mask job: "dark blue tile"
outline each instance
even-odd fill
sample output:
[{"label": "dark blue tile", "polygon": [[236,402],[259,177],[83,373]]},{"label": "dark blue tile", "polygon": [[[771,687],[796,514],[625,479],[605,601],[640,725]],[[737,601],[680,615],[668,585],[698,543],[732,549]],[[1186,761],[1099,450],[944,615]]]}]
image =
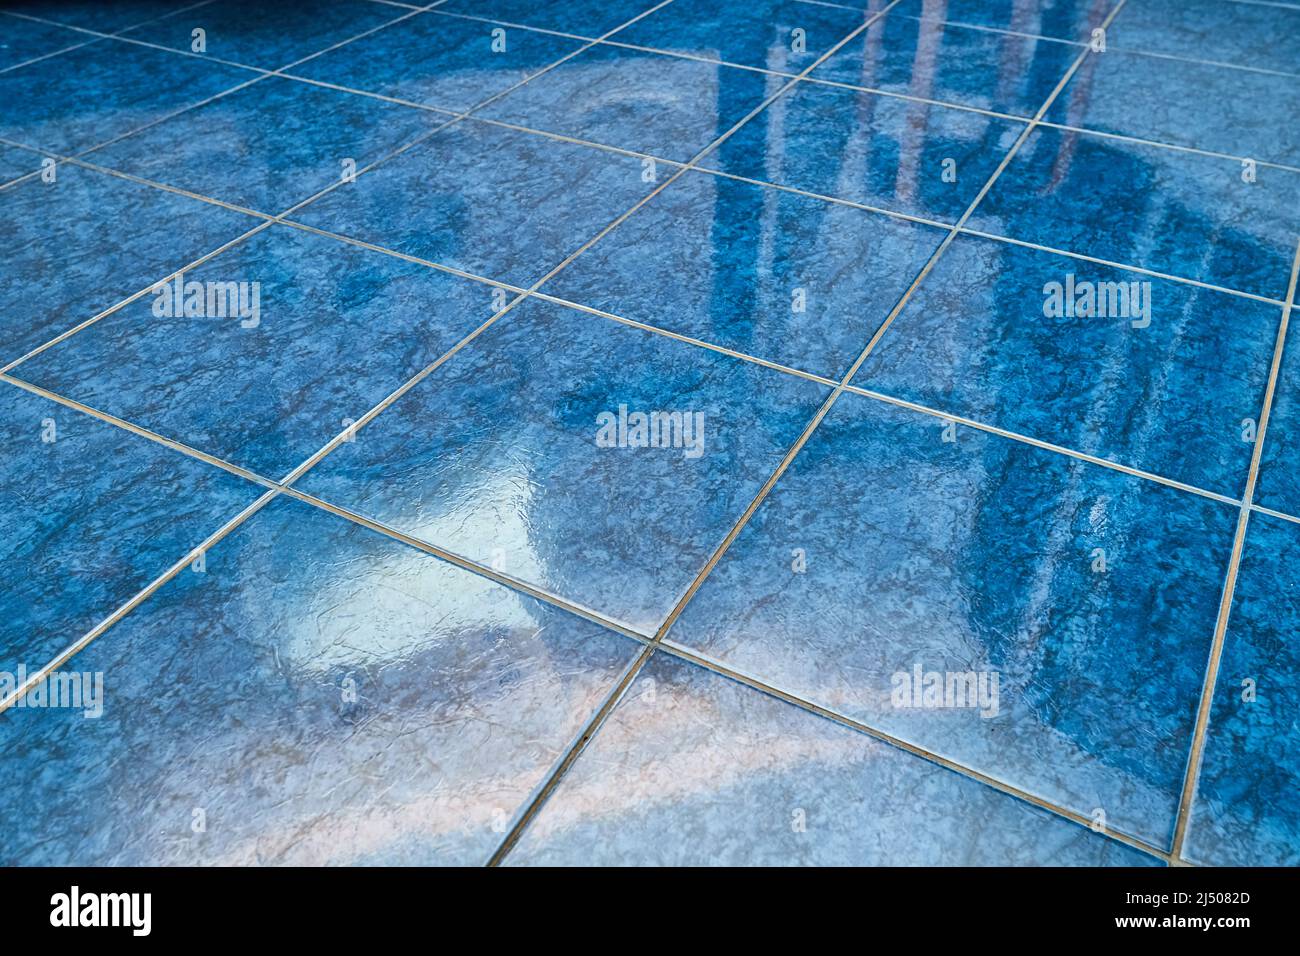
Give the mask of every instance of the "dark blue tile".
[{"label": "dark blue tile", "polygon": [[196,0],[113,0],[109,2],[100,0],[5,0],[4,7],[6,11],[53,21],[72,27],[110,33],[122,31],[131,27],[166,15],[195,4]]},{"label": "dark blue tile", "polygon": [[1300,331],[1300,309],[1293,308],[1291,314],[1262,453],[1254,503],[1289,514],[1300,516]]},{"label": "dark blue tile", "polygon": [[573,0],[563,3],[538,3],[534,0],[448,0],[440,9],[469,16],[480,17],[595,38],[616,29],[657,5],[660,0]]},{"label": "dark blue tile", "polygon": [[1088,57],[1047,113],[1048,121],[1290,166],[1300,166],[1300,127],[1282,118],[1300,114],[1300,79],[1110,49],[1107,53]]},{"label": "dark blue tile", "polygon": [[273,226],[182,277],[186,283],[245,283],[244,312],[225,308],[225,314],[176,315],[173,282],[17,367],[11,374],[272,478],[281,478],[493,314],[493,288],[285,226]]},{"label": "dark blue tile", "polygon": [[[1022,124],[977,113],[827,85],[801,82],[702,159],[700,166],[926,218],[955,223],[982,188],[1023,129]],[[950,168],[956,178],[944,175]]]},{"label": "dark blue tile", "polygon": [[804,371],[839,379],[848,369],[946,234],[940,229],[719,176],[691,171],[668,187],[549,282],[543,289],[563,298]]},{"label": "dark blue tile", "polygon": [[1035,129],[967,223],[980,230],[1280,300],[1284,298],[1300,225],[1300,173],[1258,166],[1254,183],[1245,182],[1239,162],[1050,128]]},{"label": "dark blue tile", "polygon": [[1300,865],[1300,669],[1295,635],[1300,625],[1300,525],[1255,513],[1251,518],[1233,600],[1184,853],[1193,862],[1211,865]]},{"label": "dark blue tile", "polygon": [[[204,54],[210,57],[273,70],[312,55],[410,12],[402,8],[363,0],[296,0],[290,4],[266,3],[261,0],[216,0],[137,27],[123,35],[179,50]],[[203,49],[196,49],[194,31],[202,29]]]},{"label": "dark blue tile", "polygon": [[1046,39],[1006,34],[899,15],[885,16],[810,73],[811,77],[1033,118],[1081,51],[1072,44]]},{"label": "dark blue tile", "polygon": [[643,182],[640,159],[468,121],[447,128],[409,151],[295,213],[292,219],[490,278],[529,287],[645,196],[655,185]]},{"label": "dark blue tile", "polygon": [[1152,866],[1156,859],[965,777],[751,689],[660,653],[652,658],[506,860],[513,865],[863,866],[1010,865]]},{"label": "dark blue tile", "polygon": [[1279,42],[1284,38],[1300,37],[1300,8],[1271,3],[1267,4],[1228,2],[1221,0],[1129,0],[1106,32],[1108,45],[1121,49],[1229,63],[1242,66],[1296,73],[1298,66],[1293,42]]},{"label": "dark blue tile", "polygon": [[670,631],[668,638],[801,698],[847,715],[1120,831],[1165,847],[1170,842],[1237,512],[1233,507],[972,429],[948,428],[941,420],[850,394],[841,398]]},{"label": "dark blue tile", "polygon": [[899,14],[964,23],[999,30],[1077,41],[1089,40],[1093,29],[1100,27],[1117,0],[904,0],[894,10]]},{"label": "dark blue tile", "polygon": [[[549,303],[532,299],[511,312],[307,474],[298,485],[309,492],[614,617],[650,634],[659,626],[830,391],[822,385]],[[675,427],[655,430],[656,447],[638,447],[635,413],[682,413]],[[606,425],[625,409],[629,428]]]},{"label": "dark blue tile", "polygon": [[0,462],[0,575],[6,584],[0,595],[0,670],[14,676],[20,666],[33,674],[156,578],[257,497],[261,489],[217,469],[80,413],[0,382]]},{"label": "dark blue tile", "polygon": [[0,100],[8,104],[0,119],[0,137],[61,153],[79,152],[151,123],[256,77],[257,73],[131,43],[102,40],[0,74]]},{"label": "dark blue tile", "polygon": [[293,74],[422,104],[459,111],[467,110],[493,95],[500,93],[582,47],[582,41],[520,28],[508,28],[503,36],[504,49],[493,49],[495,24],[427,13],[400,22],[313,59],[292,70]]},{"label": "dark blue tile", "polygon": [[85,720],[80,711],[12,709],[0,724],[0,770],[12,783],[0,797],[0,818],[25,824],[9,829],[0,856],[5,863],[103,865],[180,864],[484,864],[528,799],[640,647],[633,642],[299,502],[280,499],[255,516],[208,553],[204,574],[185,571],[70,662],[66,670],[103,675],[103,716]]},{"label": "dark blue tile", "polygon": [[676,0],[616,34],[613,40],[797,75],[859,27],[869,16],[864,12],[831,6],[809,4],[791,0],[756,0],[739,5],[719,4],[714,0]]},{"label": "dark blue tile", "polygon": [[95,41],[96,37],[52,24],[9,16],[0,11],[0,70],[5,70],[39,57],[43,57],[71,47]]},{"label": "dark blue tile", "polygon": [[677,57],[602,45],[592,47],[483,109],[482,116],[684,163],[744,118],[785,81],[758,72]]},{"label": "dark blue tile", "polygon": [[1281,313],[1276,306],[990,240],[960,237],[950,246],[859,370],[853,384],[1233,497],[1243,494],[1253,445],[1243,440],[1242,420],[1259,418]]},{"label": "dark blue tile", "polygon": [[37,176],[0,191],[0,216],[9,231],[2,249],[6,260],[0,278],[0,364],[7,364],[105,309],[146,288],[181,267],[255,227],[257,219],[168,192],[68,164],[57,166],[55,183],[47,183]]},{"label": "dark blue tile", "polygon": [[119,170],[269,214],[277,214],[340,180],[347,171],[359,171],[447,121],[446,115],[278,77],[271,77],[95,152],[93,160]]}]

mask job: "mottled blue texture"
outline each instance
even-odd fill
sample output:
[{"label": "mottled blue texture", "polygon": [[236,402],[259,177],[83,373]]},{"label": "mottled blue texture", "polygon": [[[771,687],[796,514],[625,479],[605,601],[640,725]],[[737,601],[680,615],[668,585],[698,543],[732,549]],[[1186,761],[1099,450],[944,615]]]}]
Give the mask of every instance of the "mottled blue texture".
[{"label": "mottled blue texture", "polygon": [[543,287],[548,293],[793,368],[835,378],[843,375],[946,234],[940,229],[714,175],[690,172],[663,191]]},{"label": "mottled blue texture", "polygon": [[445,115],[360,95],[345,93],[279,77],[270,77],[95,152],[93,160],[119,170],[269,214],[279,213],[342,179],[345,160],[351,159],[357,172],[447,121]]},{"label": "mottled blue texture", "polygon": [[497,53],[492,49],[494,24],[426,13],[407,19],[322,55],[292,69],[292,74],[400,99],[458,111],[466,110],[524,80],[581,47],[582,41],[524,29],[508,28],[504,37],[505,49]]},{"label": "mottled blue texture", "polygon": [[1288,324],[1288,329],[1265,437],[1254,500],[1256,504],[1300,517],[1300,327],[1300,310],[1293,307]]},{"label": "mottled blue texture", "polygon": [[[0,671],[14,675],[20,665],[34,673],[175,563],[258,496],[260,488],[135,435],[5,383],[0,387],[0,548]],[[6,845],[12,841],[16,810],[0,810]],[[2,788],[14,796],[14,786]]]},{"label": "mottled blue texture", "polygon": [[1300,7],[1289,7],[1274,3],[1242,3],[1219,0],[1129,0],[1107,31],[1108,44],[1115,48],[1229,63],[1245,67],[1271,69],[1295,74],[1298,69],[1294,40],[1300,36]]},{"label": "mottled blue texture", "polygon": [[[640,645],[297,501],[273,502],[209,553],[204,574],[185,571],[73,660],[73,670],[104,673],[104,716],[85,720],[79,711],[11,710],[0,719],[0,774],[13,783],[0,791],[0,858],[5,864],[122,865],[155,864],[481,864],[487,860],[521,809]],[[204,832],[193,832],[196,807],[203,809]]]},{"label": "mottled blue texture", "polygon": [[27,61],[95,40],[93,36],[51,24],[6,15],[0,10],[0,70],[5,70]]},{"label": "mottled blue texture", "polygon": [[[187,52],[201,52],[210,57],[273,70],[311,55],[402,16],[408,10],[365,0],[295,0],[291,3],[268,3],[263,0],[216,0],[129,30],[123,35]],[[204,29],[204,51],[194,50],[193,30]]]},{"label": "mottled blue texture", "polygon": [[[307,474],[297,486],[324,498],[653,633],[669,612],[830,391],[827,387],[554,304],[532,300],[516,308]],[[618,414],[622,404],[631,412],[679,412],[703,415],[703,450],[692,458],[686,447],[599,447],[599,414]]]},{"label": "mottled blue texture", "polygon": [[[1259,418],[1281,311],[1277,306],[989,240],[959,237],[927,277],[862,366],[853,384],[1233,497],[1243,494],[1253,445],[1243,440],[1241,420]],[[1052,291],[1062,299],[1073,274],[1076,312],[1083,289],[1100,289],[1100,315],[1044,315]]]},{"label": "mottled blue texture", "polygon": [[171,284],[162,298],[152,293],[14,369],[14,375],[269,477],[281,478],[493,314],[492,287],[285,226],[273,226],[183,276],[187,282],[259,282],[258,315],[158,317],[153,309],[171,301]]},{"label": "mottled blue texture", "polygon": [[[1022,124],[971,112],[822,84],[801,82],[701,161],[703,167],[946,222],[957,221],[1023,130]],[[955,160],[956,181],[943,181],[947,159]]]},{"label": "mottled blue texture", "polygon": [[934,764],[662,653],[653,657],[506,860],[511,865],[865,866],[1006,865],[1147,866],[1155,859]]},{"label": "mottled blue texture", "polygon": [[853,32],[868,18],[866,13],[838,7],[817,5],[788,0],[756,0],[736,5],[719,4],[716,0],[677,0],[621,31],[612,40],[797,75]]},{"label": "mottled blue texture", "polygon": [[248,231],[259,222],[255,218],[73,165],[58,165],[54,184],[35,177],[0,191],[0,217],[9,231],[0,278],[0,364],[6,364],[101,311],[146,288],[178,268]]},{"label": "mottled blue texture", "polygon": [[615,29],[655,6],[659,0],[568,0],[562,3],[539,3],[534,0],[449,0],[438,8],[454,13],[486,18],[595,38]]},{"label": "mottled blue texture", "polygon": [[7,104],[0,116],[0,137],[62,153],[79,152],[147,125],[258,76],[255,72],[126,42],[108,40],[87,44],[0,74],[0,102]]},{"label": "mottled blue texture", "polygon": [[899,15],[887,15],[811,72],[811,77],[1033,118],[1081,50],[1064,42],[999,33]]},{"label": "mottled blue texture", "polygon": [[[1300,112],[1300,79],[1110,49],[1105,54],[1089,56],[1046,114],[1053,122],[1300,167],[1300,126],[1287,120]],[[1207,91],[1222,91],[1217,95],[1207,95]]]},{"label": "mottled blue texture", "polygon": [[[41,168],[45,156],[37,151],[0,144],[0,185],[32,172]],[[4,199],[0,198],[0,206]]]},{"label": "mottled blue texture", "polygon": [[1099,26],[1116,4],[1116,0],[904,0],[895,9],[895,13],[976,25],[993,29],[1077,41],[1088,40],[1092,29]]},{"label": "mottled blue texture", "polygon": [[1300,865],[1300,652],[1294,638],[1300,626],[1300,525],[1256,513],[1251,518],[1236,586],[1184,853],[1190,861],[1215,865]]},{"label": "mottled blue texture", "polygon": [[[1226,505],[968,428],[956,428],[945,442],[943,421],[851,394],[843,395],[668,634],[668,638],[769,683],[1092,818],[1101,809],[1107,826],[1163,846],[1170,842],[1237,511]],[[974,707],[935,709],[894,705],[895,674],[994,671],[1000,683],[996,716]]]},{"label": "mottled blue texture", "polygon": [[967,225],[992,233],[1278,299],[1284,297],[1300,227],[1300,173],[1259,166],[1255,183],[1244,182],[1240,162],[1049,128],[1035,129],[977,209]]},{"label": "mottled blue texture", "polygon": [[5,0],[4,9],[11,12],[36,17],[87,30],[114,33],[177,11],[181,8],[194,5],[196,0],[86,0]]},{"label": "mottled blue texture", "polygon": [[740,121],[786,80],[757,72],[689,59],[603,45],[592,47],[483,109],[482,116],[684,163]]},{"label": "mottled blue texture", "polygon": [[465,120],[295,213],[295,220],[494,279],[528,287],[634,205],[655,186],[642,181],[642,165],[639,159]]}]

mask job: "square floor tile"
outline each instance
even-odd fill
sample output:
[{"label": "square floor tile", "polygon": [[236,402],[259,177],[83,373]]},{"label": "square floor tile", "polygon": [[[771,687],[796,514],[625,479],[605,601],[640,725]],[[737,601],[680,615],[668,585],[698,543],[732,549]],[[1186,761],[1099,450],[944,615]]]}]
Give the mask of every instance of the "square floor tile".
[{"label": "square floor tile", "polygon": [[991,240],[958,237],[928,275],[859,370],[853,384],[1232,497],[1243,494],[1254,443],[1243,441],[1242,420],[1259,418],[1282,311],[1276,306]]},{"label": "square floor tile", "polygon": [[[12,370],[14,375],[276,480],[280,479],[492,315],[494,288],[286,226],[272,226],[182,277],[179,296],[175,280]],[[173,303],[190,301],[189,282],[224,293],[223,283],[243,283],[242,312],[213,300],[221,314],[186,315]]]},{"label": "square floor tile", "polygon": [[1289,317],[1288,329],[1265,437],[1254,500],[1255,504],[1300,517],[1300,330],[1300,309],[1293,307]]},{"label": "square floor tile", "polygon": [[543,290],[561,297],[786,366],[838,379],[846,372],[947,233],[943,230],[763,186],[693,171],[678,179],[549,282]]},{"label": "square floor tile", "polygon": [[110,33],[118,32],[195,4],[196,0],[113,0],[109,3],[102,0],[62,0],[52,3],[47,0],[5,0],[5,10],[12,13],[35,16],[71,27]]},{"label": "square floor tile", "polygon": [[554,268],[647,195],[655,186],[642,180],[643,163],[636,158],[465,120],[445,129],[411,150],[294,213],[292,219],[482,276],[527,287]]},{"label": "square floor tile", "polygon": [[548,29],[593,38],[597,38],[626,24],[657,5],[661,0],[573,0],[563,3],[538,3],[533,0],[449,0],[438,9],[464,15],[520,24],[541,29]]},{"label": "square floor tile", "polygon": [[1031,118],[1036,114],[1081,52],[1075,45],[1054,40],[1000,33],[900,15],[887,15],[811,72],[810,77]]},{"label": "square floor tile", "polygon": [[1243,3],[1218,0],[1129,0],[1107,31],[1108,45],[1120,49],[1228,63],[1240,66],[1296,73],[1299,69],[1293,43],[1279,42],[1280,38],[1300,36],[1300,7],[1289,7],[1276,3]]},{"label": "square floor tile", "polygon": [[796,75],[840,43],[869,18],[869,13],[841,7],[803,3],[796,0],[759,0],[738,4],[720,4],[713,0],[675,0],[610,38],[617,41]]},{"label": "square floor tile", "polygon": [[1300,807],[1295,799],[1300,779],[1300,661],[1294,637],[1300,624],[1300,583],[1295,570],[1300,564],[1300,525],[1255,513],[1251,518],[1235,591],[1184,853],[1188,859],[1201,864],[1235,866],[1300,866]]},{"label": "square floor tile", "polygon": [[904,0],[894,10],[898,14],[945,20],[992,29],[1082,42],[1089,39],[1092,30],[1100,26],[1118,0],[939,0]]},{"label": "square floor tile", "polygon": [[[297,487],[618,619],[648,634],[655,632],[831,390],[825,386],[574,310],[533,299],[516,308],[305,475]],[[638,417],[656,413],[653,432]]]},{"label": "square floor tile", "polygon": [[[0,575],[6,583],[0,597],[0,671],[15,676],[21,666],[31,675],[108,616],[259,496],[261,488],[138,436],[5,383],[0,383],[0,459],[6,464],[0,478]],[[0,687],[0,696],[7,696],[15,687]]]},{"label": "square floor tile", "polygon": [[668,639],[787,692],[855,719],[1154,845],[1169,845],[1238,511],[1231,506],[849,393],[842,396],[667,635]]},{"label": "square floor tile", "polygon": [[952,224],[959,219],[1022,132],[1024,124],[971,112],[817,83],[801,82],[701,160],[700,166]]},{"label": "square floor tile", "polygon": [[1255,182],[1246,182],[1239,162],[1040,126],[1027,140],[970,218],[969,227],[1030,242],[1280,300],[1285,294],[1300,227],[1300,173],[1258,166]]},{"label": "square floor tile", "polygon": [[145,289],[187,263],[209,253],[259,224],[257,219],[179,195],[65,163],[55,167],[56,181],[47,184],[39,175],[0,191],[0,217],[10,230],[4,249],[7,264],[0,274],[0,364],[6,364],[126,298]]},{"label": "square floor tile", "polygon": [[143,127],[259,76],[255,72],[127,42],[103,41],[81,46],[0,74],[0,100],[8,104],[5,113],[0,115],[0,137],[60,153],[77,153]]},{"label": "square floor tile", "polygon": [[282,212],[337,182],[349,171],[357,172],[448,121],[445,115],[377,99],[272,76],[93,153],[92,160],[116,169],[271,215]]},{"label": "square floor tile", "polygon": [[94,36],[48,23],[9,16],[0,11],[0,72],[22,63],[96,40]]},{"label": "square floor tile", "polygon": [[646,666],[506,860],[509,865],[769,866],[1064,865],[1154,865],[1155,859],[963,776],[732,681],[659,652]]},{"label": "square floor tile", "polygon": [[75,658],[68,669],[103,676],[103,715],[88,720],[78,711],[10,710],[0,728],[0,770],[10,782],[0,799],[3,819],[26,822],[9,833],[0,856],[7,865],[483,864],[641,645],[306,505],[282,499],[271,503],[208,553],[204,574],[185,571]]},{"label": "square floor tile", "polygon": [[494,48],[496,24],[427,13],[409,18],[294,67],[292,74],[421,104],[458,111],[467,110],[494,95],[499,94],[582,47],[583,41],[521,28],[508,28],[500,40],[504,48]]},{"label": "square floor tile", "polygon": [[788,80],[723,65],[606,45],[594,46],[484,108],[484,117],[685,163],[743,119]]}]

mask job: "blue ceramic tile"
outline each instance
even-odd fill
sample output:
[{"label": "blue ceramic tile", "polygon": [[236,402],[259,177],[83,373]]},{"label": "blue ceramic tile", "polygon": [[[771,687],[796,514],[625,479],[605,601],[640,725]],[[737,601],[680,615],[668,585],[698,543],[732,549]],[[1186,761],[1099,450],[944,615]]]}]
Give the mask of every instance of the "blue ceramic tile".
[{"label": "blue ceramic tile", "polygon": [[337,182],[349,171],[359,171],[447,121],[443,114],[272,76],[95,152],[94,161],[126,172],[269,214],[279,213]]},{"label": "blue ceramic tile", "polygon": [[617,29],[657,5],[661,0],[573,0],[563,3],[539,3],[534,0],[449,0],[439,8],[459,14],[490,19],[595,38]]},{"label": "blue ceramic tile", "polygon": [[967,225],[983,231],[1276,299],[1284,298],[1300,226],[1300,173],[1258,166],[1254,183],[1243,181],[1243,168],[1239,162],[1043,127],[1034,130],[977,209]]},{"label": "blue ceramic tile", "polygon": [[[1171,838],[1237,513],[1233,507],[972,429],[950,428],[940,420],[849,393],[840,399],[669,632],[668,638],[801,698],[847,715],[1123,832],[1166,847]],[[937,684],[949,697],[928,696]]]},{"label": "blue ceramic tile", "polygon": [[964,23],[998,30],[1077,41],[1089,40],[1092,30],[1100,26],[1116,4],[1116,0],[904,0],[894,10],[899,14]]},{"label": "blue ceramic tile", "polygon": [[[300,488],[652,633],[658,627],[829,393],[827,387],[547,302],[530,300],[511,312],[304,476]],[[674,427],[656,415],[655,445],[636,415],[682,413]]]},{"label": "blue ceramic tile", "polygon": [[306,505],[281,499],[269,505],[207,554],[205,573],[184,572],[70,662],[69,670],[103,674],[103,714],[94,720],[72,710],[10,710],[0,724],[0,773],[23,784],[3,787],[0,818],[25,824],[8,830],[1,856],[5,863],[103,865],[178,864],[484,864],[525,803],[638,650],[640,645]]},{"label": "blue ceramic tile", "polygon": [[1253,445],[1243,440],[1242,420],[1259,418],[1281,313],[1276,306],[990,240],[960,237],[949,247],[859,370],[853,384],[1233,497],[1243,494]]},{"label": "blue ceramic tile", "polygon": [[135,44],[107,40],[88,44],[0,74],[0,100],[7,104],[0,117],[0,137],[61,153],[79,152],[142,127],[256,77],[257,73]]},{"label": "blue ceramic tile", "polygon": [[939,229],[749,183],[692,171],[673,183],[544,286],[545,292],[797,369],[838,379],[844,374],[947,233]]},{"label": "blue ceramic tile", "polygon": [[1300,865],[1300,671],[1295,635],[1300,623],[1300,583],[1295,570],[1300,564],[1300,526],[1264,515],[1252,515],[1236,586],[1184,853],[1193,862],[1215,865]]},{"label": "blue ceramic tile", "polygon": [[1300,8],[1273,4],[1240,3],[1221,0],[1129,0],[1106,32],[1108,45],[1121,49],[1229,63],[1241,66],[1296,73],[1298,68],[1293,42],[1279,42],[1284,38],[1300,37]]},{"label": "blue ceramic tile", "polygon": [[620,32],[614,39],[621,42],[731,62],[778,72],[798,74],[858,28],[869,17],[867,13],[838,7],[808,4],[790,0],[760,0],[732,5],[720,5],[714,0],[676,0]]},{"label": "blue ceramic tile", "polygon": [[1285,513],[1300,516],[1300,379],[1300,334],[1297,330],[1300,310],[1292,308],[1286,340],[1266,433],[1254,499],[1254,503]]},{"label": "blue ceramic tile", "polygon": [[592,47],[483,109],[482,116],[684,163],[734,126],[788,80],[752,71],[688,59],[603,45]]},{"label": "blue ceramic tile", "polygon": [[245,283],[242,313],[185,315],[175,307],[174,281],[14,369],[14,375],[271,478],[281,478],[493,314],[493,288],[285,226],[273,226],[183,276],[184,283]]},{"label": "blue ceramic tile", "polygon": [[751,689],[660,653],[652,658],[507,858],[510,865],[862,866],[983,865],[1154,865],[1156,859],[962,776]]},{"label": "blue ceramic tile", "polygon": [[480,275],[526,287],[538,280],[643,198],[655,185],[643,181],[641,159],[468,121],[444,129],[422,144],[296,212],[292,219]]},{"label": "blue ceramic tile", "polygon": [[155,443],[0,382],[0,462],[0,575],[6,584],[0,595],[0,671],[15,676],[20,665],[32,674],[109,615],[256,498],[262,489]]},{"label": "blue ceramic tile", "polygon": [[503,38],[504,49],[493,49],[495,24],[427,13],[407,19],[313,59],[292,70],[293,74],[422,104],[462,111],[506,90],[580,48],[582,41],[520,28],[507,28]]},{"label": "blue ceramic tile", "polygon": [[1109,49],[1105,54],[1089,56],[1048,111],[1047,120],[1067,125],[1285,165],[1300,166],[1300,127],[1283,119],[1300,113],[1300,77],[1287,77]]},{"label": "blue ceramic tile", "polygon": [[5,261],[0,277],[0,362],[5,365],[98,313],[143,290],[180,267],[212,251],[254,227],[259,220],[192,199],[72,165],[57,165],[54,184],[34,177],[0,191],[0,217],[8,231],[3,249]]},{"label": "blue ceramic tile", "polygon": [[811,77],[1033,118],[1080,53],[1078,46],[1058,41],[1007,34],[891,14],[879,20],[810,73]]},{"label": "blue ceramic tile", "polygon": [[[802,81],[700,161],[702,167],[950,223],[957,220],[984,185],[1022,131],[1022,124],[971,112],[838,87]],[[944,176],[950,168],[956,178]]]},{"label": "blue ceramic tile", "polygon": [[5,0],[5,11],[57,22],[72,27],[110,33],[122,31],[136,25],[167,15],[194,4],[197,0],[113,0],[109,3],[101,0]]},{"label": "blue ceramic tile", "polygon": [[95,40],[93,36],[64,28],[57,25],[9,16],[0,11],[0,70],[5,70],[33,59],[46,56],[71,47]]},{"label": "blue ceramic tile", "polygon": [[[40,169],[45,156],[35,151],[11,146],[0,143],[0,185]],[[0,198],[0,205],[4,200]]]}]

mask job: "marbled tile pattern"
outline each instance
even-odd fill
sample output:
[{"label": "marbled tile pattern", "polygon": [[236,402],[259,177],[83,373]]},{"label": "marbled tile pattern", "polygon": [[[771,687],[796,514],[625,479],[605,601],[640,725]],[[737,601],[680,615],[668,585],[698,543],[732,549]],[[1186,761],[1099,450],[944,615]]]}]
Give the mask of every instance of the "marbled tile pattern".
[{"label": "marbled tile pattern", "polygon": [[[9,0],[0,17],[0,727],[0,864],[243,864],[1300,865],[1295,641],[1300,588],[1300,332],[1288,307],[1300,233],[1295,3],[1224,0],[662,0],[449,0],[433,8],[369,1]],[[22,678],[58,661],[59,678],[20,698]],[[90,699],[64,701],[72,673],[85,675]]]}]

